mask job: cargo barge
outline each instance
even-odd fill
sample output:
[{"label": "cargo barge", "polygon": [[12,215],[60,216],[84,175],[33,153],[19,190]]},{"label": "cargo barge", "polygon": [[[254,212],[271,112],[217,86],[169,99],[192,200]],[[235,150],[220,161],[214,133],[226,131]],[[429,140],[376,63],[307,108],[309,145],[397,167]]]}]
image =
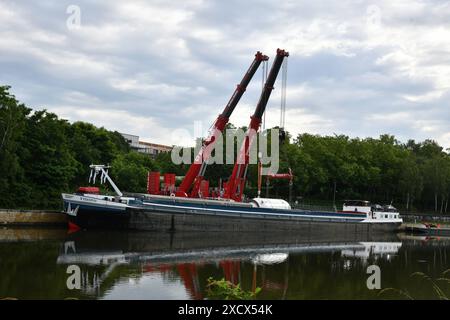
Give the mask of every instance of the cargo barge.
[{"label": "cargo barge", "polygon": [[[100,165],[92,165],[91,177],[94,183],[97,175],[101,174],[100,181],[110,183],[116,194],[112,196],[100,195],[98,190],[81,189],[75,194],[63,194],[64,209],[69,218],[71,225],[77,228],[112,227],[145,230],[192,231],[232,231],[274,233],[279,232],[291,232],[298,233],[313,229],[329,232],[333,231],[358,233],[394,231],[403,222],[395,208],[372,206],[366,201],[350,201],[344,204],[343,210],[338,212],[312,211],[292,209],[288,202],[280,199],[261,198],[262,160],[258,159],[258,197],[246,202],[244,192],[246,183],[251,149],[257,138],[265,110],[279,72],[283,70],[281,117],[279,139],[285,139],[284,126],[284,118],[288,52],[279,48],[269,73],[267,74],[261,94],[253,114],[231,174],[224,185],[219,185],[220,192],[209,197],[209,183],[204,176],[212,153],[245,89],[261,63],[267,68],[268,57],[257,51],[252,63],[226,105],[213,124],[209,133],[179,186],[175,187],[175,175],[171,174],[173,179],[169,188],[169,194],[161,194],[159,187],[159,171],[154,176],[153,180],[148,176],[148,194],[143,194],[132,197],[125,197],[108,175],[108,168]],[[293,180],[293,174],[278,174],[274,171],[272,178],[288,178],[291,187]]]},{"label": "cargo barge", "polygon": [[189,199],[173,197],[147,197],[142,200],[144,205],[126,209],[129,216],[128,227],[133,229],[148,230],[189,231],[224,231],[231,232],[235,231],[248,232],[282,233],[291,232],[295,233],[316,231],[321,232],[349,232],[364,233],[391,232],[396,230],[401,225],[402,220],[397,212],[373,212],[369,202],[359,206],[344,204],[343,211],[311,211],[292,209],[286,201],[279,199],[254,198],[250,203],[237,203],[225,201],[198,199]]},{"label": "cargo barge", "polygon": [[316,230],[332,232],[349,232],[364,233],[391,232],[397,229],[403,221],[394,207],[371,206],[368,201],[347,201],[344,205],[342,211],[312,211],[293,209],[286,201],[279,199],[254,198],[249,203],[212,199],[200,199],[142,194],[131,197],[125,197],[116,186],[102,165],[91,165],[94,175],[101,174],[103,180],[110,182],[116,192],[115,196],[98,194],[98,189],[80,188],[75,194],[62,194],[64,205],[64,211],[68,217],[70,227],[87,229],[102,228],[127,229],[161,231],[231,231],[275,233],[280,232],[310,232]]}]

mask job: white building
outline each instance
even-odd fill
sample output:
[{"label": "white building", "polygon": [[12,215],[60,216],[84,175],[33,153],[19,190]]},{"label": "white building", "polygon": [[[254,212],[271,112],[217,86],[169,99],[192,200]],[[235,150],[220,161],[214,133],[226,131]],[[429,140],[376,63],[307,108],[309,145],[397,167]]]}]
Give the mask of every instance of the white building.
[{"label": "white building", "polygon": [[159,153],[166,152],[171,152],[171,151],[173,147],[171,146],[164,145],[147,142],[141,141],[139,140],[139,136],[123,133],[121,133],[121,134],[129,145],[130,145],[131,149],[141,153],[148,154],[152,156],[152,157],[156,157]]}]

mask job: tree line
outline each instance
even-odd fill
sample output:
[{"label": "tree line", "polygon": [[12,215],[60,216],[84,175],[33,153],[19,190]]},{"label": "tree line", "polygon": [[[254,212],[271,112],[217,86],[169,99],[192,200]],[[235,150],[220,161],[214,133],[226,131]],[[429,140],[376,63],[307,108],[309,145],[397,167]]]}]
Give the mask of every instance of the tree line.
[{"label": "tree line", "polygon": [[307,197],[318,197],[322,199],[332,199],[335,195],[340,199],[365,199],[385,204],[393,203],[404,210],[431,210],[442,213],[447,212],[450,193],[450,156],[434,140],[426,140],[422,142],[409,141],[403,144],[390,135],[381,135],[378,139],[370,138],[350,138],[343,135],[327,136],[323,137],[309,134],[302,134],[293,139],[291,144],[286,144],[283,149],[285,160],[282,165],[290,164],[295,175],[294,187],[297,193]]},{"label": "tree line", "polygon": [[[60,192],[73,192],[78,186],[87,184],[90,163],[111,164],[111,175],[121,190],[145,193],[147,172],[153,170],[174,173],[180,177],[186,173],[188,165],[173,165],[169,153],[162,153],[155,158],[132,151],[120,133],[106,130],[84,122],[71,123],[46,110],[34,111],[18,101],[7,86],[0,86],[0,208],[57,209],[61,207]],[[290,167],[295,175],[291,193],[292,199],[298,201],[326,201],[350,199],[365,199],[381,203],[391,203],[405,210],[429,210],[445,213],[449,210],[448,201],[450,194],[450,155],[433,140],[400,142],[390,135],[383,135],[378,138],[350,138],[344,135],[326,136],[302,134],[292,138],[289,134],[280,147],[280,172],[286,172]],[[226,180],[232,169],[232,165],[213,165],[209,166],[206,175],[213,187]],[[287,181],[270,181],[269,196],[288,198],[289,188]],[[257,175],[256,165],[250,165],[246,192],[250,197],[256,195]],[[103,186],[104,191],[108,191],[108,186]]]}]

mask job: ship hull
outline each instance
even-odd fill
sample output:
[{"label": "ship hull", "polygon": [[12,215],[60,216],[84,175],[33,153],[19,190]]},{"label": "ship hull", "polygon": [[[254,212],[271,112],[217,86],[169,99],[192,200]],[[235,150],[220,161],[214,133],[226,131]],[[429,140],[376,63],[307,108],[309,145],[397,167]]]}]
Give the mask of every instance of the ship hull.
[{"label": "ship hull", "polygon": [[129,229],[146,230],[158,230],[196,232],[212,231],[241,232],[287,233],[302,233],[319,232],[332,234],[337,233],[374,233],[393,232],[399,227],[402,221],[378,221],[367,219],[366,214],[295,210],[288,210],[265,208],[257,208],[248,205],[215,201],[207,201],[173,198],[157,197],[145,202],[142,207],[126,209],[130,216]]},{"label": "ship hull", "polygon": [[147,208],[135,208],[133,209],[127,209],[130,217],[129,224],[130,229],[153,231],[198,232],[251,232],[268,234],[283,233],[309,234],[320,233],[325,233],[329,235],[345,234],[348,233],[354,234],[377,233],[393,232],[399,227],[401,223],[365,223],[361,221],[346,219],[320,218],[314,217],[274,217],[245,215],[221,214],[182,213],[173,211],[171,212],[163,212],[154,210]]},{"label": "ship hull", "polygon": [[68,218],[70,224],[82,229],[124,229],[128,228],[129,216],[127,210],[127,205],[120,203],[112,203],[109,201],[101,200],[79,195],[63,194],[64,211]]},{"label": "ship hull", "polygon": [[132,206],[74,195],[63,195],[65,210],[70,222],[81,228],[88,229],[106,228],[111,229],[127,229],[157,231],[200,232],[228,232],[289,233],[304,234],[313,232],[330,234],[347,233],[375,233],[394,232],[400,225],[402,221],[380,221],[368,220],[365,214],[357,213],[324,212],[318,211],[287,210],[267,208],[257,208],[247,204],[205,200],[164,197],[146,199],[140,206]]}]

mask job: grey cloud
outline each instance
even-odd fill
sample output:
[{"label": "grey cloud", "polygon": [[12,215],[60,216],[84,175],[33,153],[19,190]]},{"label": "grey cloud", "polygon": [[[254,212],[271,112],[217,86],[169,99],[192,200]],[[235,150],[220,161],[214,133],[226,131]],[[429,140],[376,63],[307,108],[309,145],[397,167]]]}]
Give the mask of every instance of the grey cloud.
[{"label": "grey cloud", "polygon": [[[288,87],[294,94],[288,97],[288,111],[297,117],[296,110],[302,110],[319,124],[328,123],[323,127],[318,126],[315,133],[327,134],[342,133],[354,136],[376,136],[385,132],[397,135],[402,139],[440,138],[449,132],[450,119],[448,95],[445,84],[450,46],[442,46],[446,34],[439,30],[448,29],[447,8],[442,1],[431,2],[425,6],[411,2],[412,10],[400,10],[388,1],[376,3],[381,11],[381,30],[366,30],[370,2],[274,1],[134,1],[121,2],[59,1],[6,1],[0,2],[0,9],[5,8],[16,16],[0,26],[0,51],[0,83],[12,85],[12,93],[32,107],[56,109],[64,107],[98,110],[111,113],[125,111],[132,116],[151,117],[169,131],[181,127],[191,127],[194,120],[203,120],[207,126],[219,114],[258,49],[273,57],[276,47],[285,47],[290,51]],[[82,11],[82,31],[69,31],[66,26],[66,7],[71,4],[79,5]],[[242,106],[254,106],[259,96],[262,76],[258,72],[242,100]],[[275,108],[279,103],[279,82],[268,107]],[[106,120],[95,124],[121,131]],[[422,130],[425,123],[434,123],[435,131]],[[425,98],[437,90],[445,91],[440,97]],[[231,118],[233,122],[246,125],[249,119]],[[431,35],[440,34],[435,42],[425,42]],[[134,134],[148,136],[146,130],[138,129]],[[286,128],[294,133],[302,131],[302,127]],[[382,120],[377,115],[382,115],[397,121]],[[450,141],[440,140],[446,147],[450,147]]]}]

